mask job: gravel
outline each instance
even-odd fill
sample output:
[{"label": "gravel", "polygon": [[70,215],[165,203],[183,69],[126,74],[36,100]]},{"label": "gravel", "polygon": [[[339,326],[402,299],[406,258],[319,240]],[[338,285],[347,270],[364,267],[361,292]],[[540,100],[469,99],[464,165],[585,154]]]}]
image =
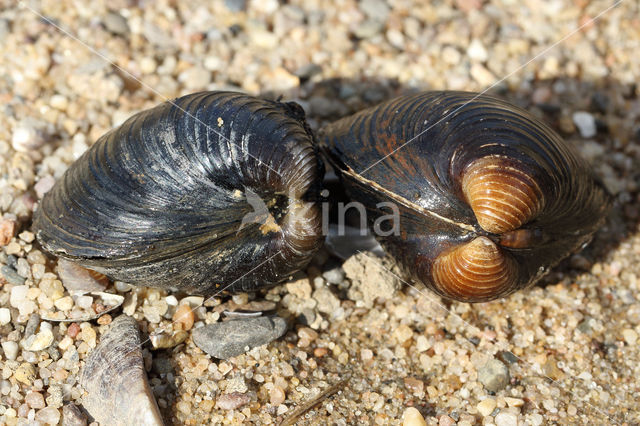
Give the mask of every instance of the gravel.
[{"label": "gravel", "polygon": [[[0,11],[0,374],[0,423],[9,425],[43,423],[87,424],[85,416],[74,406],[81,403],[84,391],[78,383],[79,372],[109,326],[111,315],[85,322],[88,312],[97,317],[104,299],[77,298],[64,286],[55,261],[42,252],[32,231],[31,216],[39,201],[64,172],[98,137],[134,113],[180,95],[203,89],[229,89],[297,101],[304,107],[313,128],[386,99],[415,90],[440,89],[482,91],[508,75],[489,92],[532,111],[584,155],[615,198],[615,208],[588,249],[554,269],[543,284],[494,302],[473,305],[447,302],[395,278],[399,272],[383,258],[349,257],[354,251],[333,250],[340,258],[322,252],[309,267],[283,286],[248,297],[250,303],[265,297],[290,327],[282,337],[225,360],[212,358],[194,344],[197,329],[221,323],[224,314],[238,309],[225,296],[206,299],[105,281],[102,290],[127,297],[121,309],[134,317],[146,335],[187,336],[170,349],[157,350],[147,341],[143,351],[149,382],[167,424],[269,424],[291,419],[299,424],[409,424],[413,425],[534,424],[637,424],[640,365],[639,233],[640,209],[640,110],[638,36],[635,3],[625,1],[590,23],[611,1],[504,2],[495,0],[413,1],[277,1],[163,2],[140,6],[135,2],[62,2],[11,3]],[[31,7],[117,64],[116,68],[32,12]],[[584,28],[528,64],[528,60],[584,24]],[[192,315],[173,324],[177,308],[188,303]],[[33,313],[44,319],[34,330],[25,330]],[[503,366],[494,371],[485,365],[498,362]],[[302,415],[296,409],[311,404]]]}]

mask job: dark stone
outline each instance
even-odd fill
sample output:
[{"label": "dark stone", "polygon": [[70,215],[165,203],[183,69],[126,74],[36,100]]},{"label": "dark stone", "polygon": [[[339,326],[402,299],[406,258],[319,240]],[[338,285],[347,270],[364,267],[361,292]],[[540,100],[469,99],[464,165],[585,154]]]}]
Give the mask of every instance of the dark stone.
[{"label": "dark stone", "polygon": [[284,319],[276,316],[269,317],[247,318],[238,319],[206,325],[193,331],[192,337],[194,344],[211,356],[220,359],[227,359],[244,353],[253,348],[270,342],[282,336],[287,331],[287,324]]}]

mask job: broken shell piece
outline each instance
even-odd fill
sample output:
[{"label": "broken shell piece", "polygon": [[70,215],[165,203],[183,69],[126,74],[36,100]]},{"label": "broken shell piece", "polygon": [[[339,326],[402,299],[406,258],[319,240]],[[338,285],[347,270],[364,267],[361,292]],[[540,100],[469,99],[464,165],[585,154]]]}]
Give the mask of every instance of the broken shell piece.
[{"label": "broken shell piece", "polygon": [[94,299],[94,309],[87,311],[73,309],[67,318],[63,312],[46,313],[41,316],[43,320],[58,322],[82,322],[94,320],[105,314],[113,311],[120,307],[124,301],[124,297],[120,295],[116,294],[101,292],[93,292],[89,293]]},{"label": "broken shell piece", "polygon": [[58,260],[57,271],[64,287],[68,290],[71,295],[80,294],[84,294],[90,292],[99,292],[104,291],[109,284],[108,278],[104,275],[95,271],[87,269],[65,259],[59,258]]},{"label": "broken shell piece", "polygon": [[173,347],[185,341],[188,336],[187,332],[181,330],[176,332],[171,332],[163,331],[157,334],[151,334],[149,337],[150,340],[154,349],[164,349]]},{"label": "broken shell piece", "polygon": [[80,377],[80,383],[87,392],[83,400],[83,405],[96,421],[104,425],[164,425],[157,404],[150,388],[144,368],[140,337],[136,320],[126,315],[121,315],[113,321],[108,331],[103,335],[99,344],[89,355]]}]

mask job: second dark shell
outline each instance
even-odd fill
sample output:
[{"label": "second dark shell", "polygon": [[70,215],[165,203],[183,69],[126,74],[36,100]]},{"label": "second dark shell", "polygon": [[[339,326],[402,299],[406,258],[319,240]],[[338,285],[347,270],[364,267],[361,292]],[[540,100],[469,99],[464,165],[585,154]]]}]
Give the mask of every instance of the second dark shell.
[{"label": "second dark shell", "polygon": [[322,242],[320,212],[316,203],[322,171],[303,112],[297,104],[263,100],[233,92],[203,92],[186,96],[137,114],[101,138],[80,158],[76,161],[43,199],[33,219],[38,239],[47,251],[103,273],[115,279],[135,284],[178,289],[194,293],[209,294],[224,288],[229,291],[248,291],[280,282],[305,265]]},{"label": "second dark shell", "polygon": [[587,164],[568,147],[555,132],[525,111],[496,98],[463,92],[428,92],[399,98],[341,120],[326,127],[320,138],[331,162],[338,171],[350,197],[366,206],[368,218],[380,242],[410,274],[439,294],[448,298],[472,302],[492,300],[534,283],[563,258],[584,246],[602,223],[611,203],[610,196]]}]

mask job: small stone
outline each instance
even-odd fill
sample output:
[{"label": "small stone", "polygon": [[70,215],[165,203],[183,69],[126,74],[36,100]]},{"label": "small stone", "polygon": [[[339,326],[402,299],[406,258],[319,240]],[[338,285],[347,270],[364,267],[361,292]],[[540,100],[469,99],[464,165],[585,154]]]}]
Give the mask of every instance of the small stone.
[{"label": "small stone", "polygon": [[505,401],[509,407],[520,407],[524,405],[524,400],[518,398],[506,397],[505,396]]},{"label": "small stone", "polygon": [[49,175],[47,175],[39,180],[34,186],[38,199],[42,199],[43,196],[52,188],[55,183],[55,178]]},{"label": "small stone", "polygon": [[55,94],[53,95],[52,95],[49,102],[52,107],[57,109],[61,111],[66,111],[69,103],[67,98],[64,96],[60,94]]},{"label": "small stone", "polygon": [[0,308],[0,326],[2,326],[10,323],[11,321],[11,313],[9,309],[7,308]]},{"label": "small stone", "polygon": [[33,380],[36,378],[36,373],[35,368],[32,364],[25,362],[20,365],[14,372],[14,376],[16,380],[27,385],[32,385]]},{"label": "small stone", "polygon": [[476,61],[483,62],[488,59],[488,53],[481,41],[477,39],[473,39],[469,45],[467,49],[467,54],[469,58]]},{"label": "small stone", "polygon": [[345,273],[341,267],[336,267],[329,270],[325,271],[322,275],[327,282],[331,284],[339,284],[343,282],[345,278]]},{"label": "small stone", "polygon": [[280,387],[276,385],[269,391],[270,403],[275,406],[279,405],[283,403],[284,403],[286,395],[285,396],[285,391]]},{"label": "small stone", "polygon": [[57,408],[61,407],[63,403],[63,389],[61,385],[54,384],[50,384],[47,390],[49,395],[46,399],[47,405],[52,407]]},{"label": "small stone", "polygon": [[69,296],[65,296],[58,299],[54,301],[54,304],[57,309],[61,311],[68,311],[72,309],[74,305],[73,299]]},{"label": "small stone", "polygon": [[249,395],[237,392],[232,392],[234,393],[224,394],[219,396],[216,400],[216,406],[221,409],[226,410],[234,410],[243,406],[249,403],[251,399]]},{"label": "small stone", "polygon": [[625,341],[628,345],[635,345],[637,341],[638,337],[638,335],[634,330],[630,329],[624,329],[622,332],[623,337]]},{"label": "small stone", "polygon": [[103,22],[107,30],[117,35],[124,36],[128,36],[130,30],[127,21],[123,16],[118,13],[114,12],[110,12],[105,15]]},{"label": "small stone", "polygon": [[358,25],[355,30],[354,33],[355,36],[360,39],[367,39],[373,37],[381,32],[384,26],[382,22],[374,20],[366,20]]},{"label": "small stone", "polygon": [[496,426],[518,426],[518,416],[515,414],[507,412],[501,412],[495,416],[495,420]]},{"label": "small stone", "polygon": [[11,219],[0,219],[0,246],[6,246],[16,234],[18,227],[17,222]]},{"label": "small stone", "polygon": [[583,138],[590,138],[596,135],[596,131],[597,131],[595,118],[590,113],[583,111],[577,111],[572,115],[573,121],[580,133]]},{"label": "small stone", "polygon": [[63,426],[87,426],[87,419],[78,406],[73,403],[69,403],[64,406],[62,412],[63,422]]},{"label": "small stone", "polygon": [[111,315],[107,314],[105,314],[98,318],[96,322],[101,325],[107,325],[111,323],[112,322],[112,318]]},{"label": "small stone", "polygon": [[478,403],[476,407],[478,411],[481,415],[485,417],[490,415],[496,407],[496,403],[495,399],[491,398],[488,398]]},{"label": "small stone", "polygon": [[152,334],[149,338],[152,344],[155,349],[161,349],[174,347],[181,343],[185,341],[188,336],[188,332],[180,330],[176,332],[164,332],[156,334]]},{"label": "small stone", "polygon": [[11,290],[10,299],[10,303],[12,307],[18,308],[27,298],[27,294],[29,290],[29,286],[19,285],[15,285]]},{"label": "small stone", "polygon": [[57,425],[60,420],[60,414],[59,410],[53,407],[47,407],[38,411],[35,416],[35,420],[49,425]]},{"label": "small stone", "polygon": [[69,325],[67,329],[67,335],[73,339],[75,339],[77,335],[78,335],[80,331],[80,327],[79,324],[74,322]]},{"label": "small stone", "polygon": [[426,426],[427,424],[422,414],[414,407],[408,407],[403,414],[403,426]]},{"label": "small stone", "polygon": [[45,407],[45,402],[44,398],[42,394],[38,392],[29,392],[25,397],[25,402],[32,408],[36,409],[40,409]]},{"label": "small stone", "polygon": [[5,357],[9,360],[15,360],[17,357],[19,351],[19,347],[17,343],[12,341],[7,341],[1,343],[2,348],[4,352]]},{"label": "small stone", "polygon": [[47,348],[53,343],[54,339],[53,334],[51,330],[44,328],[38,333],[27,338],[24,343],[23,347],[27,350],[36,352]]},{"label": "small stone", "polygon": [[180,304],[176,310],[172,318],[173,322],[177,325],[183,330],[187,331],[192,328],[195,320],[193,312],[191,308],[188,304]]},{"label": "small stone", "polygon": [[210,324],[195,329],[192,334],[194,344],[211,356],[221,359],[227,359],[244,353],[250,349],[270,342],[280,337],[286,332],[287,324],[285,320],[279,317],[274,316],[270,317],[245,318]]},{"label": "small stone", "polygon": [[496,359],[493,359],[489,361],[482,367],[478,370],[478,379],[484,386],[488,390],[492,392],[497,392],[505,388],[508,384],[510,380],[509,370],[502,362]]},{"label": "small stone", "polygon": [[489,86],[493,84],[496,80],[496,78],[492,72],[485,67],[479,63],[474,63],[471,68],[470,72],[471,76],[476,82],[482,86]]},{"label": "small stone", "polygon": [[227,8],[232,12],[240,12],[245,10],[246,6],[246,0],[225,0],[224,3]]},{"label": "small stone", "polygon": [[76,305],[82,309],[86,310],[90,309],[93,303],[93,297],[89,296],[78,296],[75,301]]},{"label": "small stone", "polygon": [[211,81],[211,72],[203,68],[195,66],[184,70],[178,77],[178,81],[184,85],[185,89],[192,90],[201,90],[207,87]]},{"label": "small stone", "polygon": [[359,2],[358,6],[362,12],[363,12],[370,18],[381,22],[385,22],[390,12],[389,6],[385,0],[363,0]]},{"label": "small stone", "polygon": [[11,284],[18,286],[22,286],[25,281],[25,277],[20,276],[15,269],[7,265],[3,265],[0,269],[0,273],[5,280]]},{"label": "small stone", "polygon": [[413,395],[419,395],[423,394],[424,390],[424,382],[421,380],[417,379],[414,377],[407,377],[405,378],[404,379],[404,383],[405,387],[411,391]]},{"label": "small stone", "polygon": [[30,152],[39,149],[45,142],[41,129],[42,125],[39,121],[28,118],[20,122],[13,131],[12,136],[12,147],[19,152]]}]

